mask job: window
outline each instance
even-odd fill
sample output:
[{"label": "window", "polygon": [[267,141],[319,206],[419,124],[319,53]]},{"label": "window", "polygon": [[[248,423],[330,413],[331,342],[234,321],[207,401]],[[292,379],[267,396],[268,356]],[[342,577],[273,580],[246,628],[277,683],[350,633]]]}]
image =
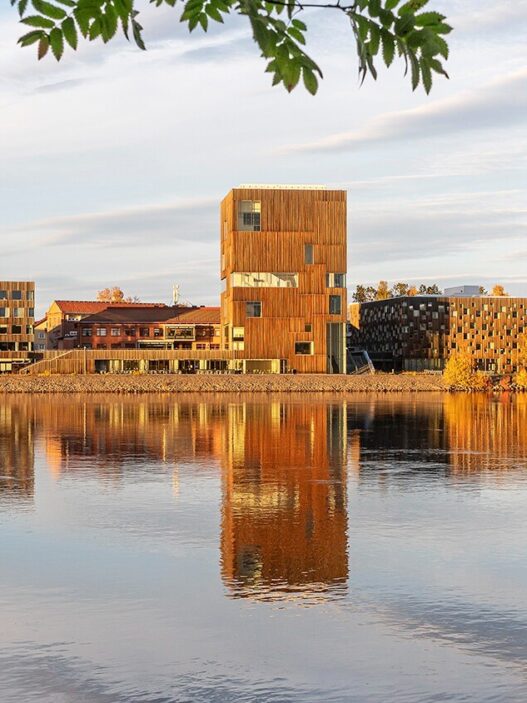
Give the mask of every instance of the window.
[{"label": "window", "polygon": [[238,201],[238,230],[243,231],[260,231],[261,227],[261,201],[244,200]]},{"label": "window", "polygon": [[33,334],[34,330],[33,330],[32,326],[28,325],[27,324],[25,333],[28,335],[29,335]]},{"label": "window", "polygon": [[106,328],[96,328],[96,336],[105,336],[107,335],[107,331]]},{"label": "window", "polygon": [[161,328],[154,328],[154,337],[158,337],[158,338],[163,336],[163,332]]},{"label": "window", "polygon": [[21,334],[22,332],[22,327],[18,325],[13,325],[12,328],[12,334]]},{"label": "window", "polygon": [[120,328],[116,327],[112,327],[111,330],[111,336],[117,337],[120,336]]},{"label": "window", "polygon": [[4,307],[0,307],[0,317],[7,317],[9,316],[9,312],[8,308]]},{"label": "window", "polygon": [[336,315],[341,315],[341,295],[329,295],[329,314]]},{"label": "window", "polygon": [[13,290],[11,294],[11,298],[14,300],[22,300],[22,291],[20,290]]},{"label": "window", "polygon": [[308,333],[312,332],[312,325],[310,324],[305,324],[305,332]]},{"label": "window", "polygon": [[233,327],[232,330],[232,341],[244,341],[244,327]]},{"label": "window", "polygon": [[307,264],[314,264],[313,245],[311,244],[305,244],[304,247],[304,263]]},{"label": "window", "polygon": [[34,299],[34,291],[32,290],[28,290],[26,293],[26,299],[30,301],[33,301]]},{"label": "window", "polygon": [[7,299],[7,291],[5,290],[0,290],[0,299]]},{"label": "window", "polygon": [[90,337],[92,336],[92,332],[91,328],[82,328],[82,336],[85,337]]},{"label": "window", "polygon": [[231,275],[231,287],[247,287],[251,288],[264,287],[294,288],[298,287],[298,273],[271,273],[267,272],[259,273],[252,272],[248,273],[242,272],[236,272]]},{"label": "window", "polygon": [[19,307],[15,307],[13,310],[13,317],[17,318],[21,318],[24,317],[24,308]]},{"label": "window", "polygon": [[344,288],[346,285],[345,278],[346,278],[345,274],[341,273],[326,273],[326,287],[337,288]]},{"label": "window", "polygon": [[28,311],[28,317],[34,317],[34,308],[29,308]]},{"label": "window", "polygon": [[45,332],[39,331],[37,334],[38,339],[45,339]]},{"label": "window", "polygon": [[259,318],[262,316],[261,303],[260,301],[253,301],[249,302],[246,302],[246,317]]},{"label": "window", "polygon": [[5,325],[0,325],[0,335],[9,333],[8,332],[8,327]]},{"label": "window", "polygon": [[295,342],[295,354],[300,355],[313,355],[313,342]]},{"label": "window", "polygon": [[140,328],[140,336],[143,337],[148,337],[150,336],[150,332],[148,327],[144,327]]},{"label": "window", "polygon": [[134,336],[136,335],[136,331],[134,327],[130,327],[132,328],[125,328],[124,333],[127,336]]}]

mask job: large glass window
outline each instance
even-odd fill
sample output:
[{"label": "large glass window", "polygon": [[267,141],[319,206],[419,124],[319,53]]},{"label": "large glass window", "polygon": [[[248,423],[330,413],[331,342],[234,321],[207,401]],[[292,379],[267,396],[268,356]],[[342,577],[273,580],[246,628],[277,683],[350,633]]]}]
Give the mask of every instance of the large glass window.
[{"label": "large glass window", "polygon": [[251,301],[246,303],[246,317],[259,318],[262,316],[262,305],[260,301]]},{"label": "large glass window", "polygon": [[313,264],[314,262],[313,245],[311,244],[305,244],[304,247],[304,263],[307,264]]},{"label": "large glass window", "polygon": [[295,354],[300,355],[313,355],[313,342],[308,342],[304,341],[302,342],[295,342]]},{"label": "large glass window", "polygon": [[247,287],[251,288],[264,287],[294,288],[298,286],[298,273],[276,273],[264,272],[260,273],[252,272],[236,272],[231,275],[231,287]]},{"label": "large glass window", "polygon": [[238,202],[238,230],[243,231],[260,231],[261,227],[261,201],[242,200]]},{"label": "large glass window", "polygon": [[327,287],[336,288],[344,288],[346,285],[346,278],[345,274],[341,273],[326,273],[326,283]]},{"label": "large glass window", "polygon": [[329,295],[329,314],[336,315],[341,315],[341,295]]}]

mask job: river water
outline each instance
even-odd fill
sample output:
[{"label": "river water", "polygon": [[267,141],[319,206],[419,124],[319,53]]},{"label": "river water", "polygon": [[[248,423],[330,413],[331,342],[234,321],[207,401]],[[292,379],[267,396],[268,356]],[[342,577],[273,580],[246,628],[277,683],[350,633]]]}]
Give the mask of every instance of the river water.
[{"label": "river water", "polygon": [[527,701],[527,398],[419,394],[390,396],[192,396],[4,397],[0,403],[0,702],[5,703],[362,702],[366,703],[515,702]]}]

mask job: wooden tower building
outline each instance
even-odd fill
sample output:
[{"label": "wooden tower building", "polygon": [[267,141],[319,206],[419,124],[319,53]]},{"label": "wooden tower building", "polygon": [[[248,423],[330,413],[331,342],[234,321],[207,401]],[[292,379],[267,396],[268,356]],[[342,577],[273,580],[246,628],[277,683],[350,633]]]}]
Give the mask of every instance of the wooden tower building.
[{"label": "wooden tower building", "polygon": [[221,302],[222,344],[224,349],[242,351],[246,362],[246,370],[272,370],[272,365],[280,364],[282,371],[293,370],[302,373],[346,373],[345,343],[347,258],[346,253],[346,191],[327,190],[322,186],[278,186],[244,185],[230,191],[221,203],[221,277],[226,282]]}]

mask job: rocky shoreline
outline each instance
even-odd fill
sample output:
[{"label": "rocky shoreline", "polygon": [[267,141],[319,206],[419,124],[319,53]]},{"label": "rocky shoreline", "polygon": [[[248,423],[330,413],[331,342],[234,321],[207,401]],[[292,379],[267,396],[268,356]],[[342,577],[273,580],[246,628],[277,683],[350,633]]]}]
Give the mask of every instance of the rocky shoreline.
[{"label": "rocky shoreline", "polygon": [[347,376],[335,375],[223,375],[209,374],[187,375],[62,375],[40,376],[11,375],[0,376],[0,393],[28,393],[32,394],[67,393],[120,393],[124,394],[153,393],[299,393],[343,393],[440,392],[446,390],[440,375],[430,374],[379,374],[372,375]]}]

